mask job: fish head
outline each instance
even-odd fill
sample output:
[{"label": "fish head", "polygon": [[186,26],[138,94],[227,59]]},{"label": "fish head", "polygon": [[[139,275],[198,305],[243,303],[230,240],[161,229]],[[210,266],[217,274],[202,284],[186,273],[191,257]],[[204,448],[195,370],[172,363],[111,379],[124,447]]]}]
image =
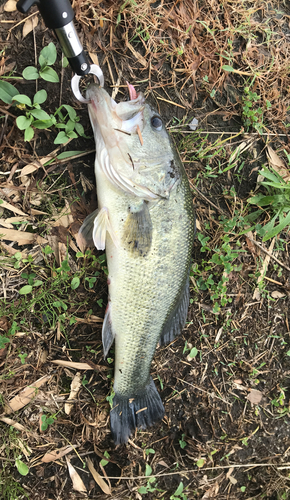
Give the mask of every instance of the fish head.
[{"label": "fish head", "polygon": [[103,88],[93,84],[87,89],[87,97],[90,101],[89,106],[89,113],[96,144],[96,170],[101,169],[114,185],[120,189],[149,201],[161,198],[168,198],[170,191],[180,177],[179,169],[176,165],[176,154],[161,117],[146,101],[142,93],[137,93],[134,87],[128,84],[130,100],[117,103]]}]

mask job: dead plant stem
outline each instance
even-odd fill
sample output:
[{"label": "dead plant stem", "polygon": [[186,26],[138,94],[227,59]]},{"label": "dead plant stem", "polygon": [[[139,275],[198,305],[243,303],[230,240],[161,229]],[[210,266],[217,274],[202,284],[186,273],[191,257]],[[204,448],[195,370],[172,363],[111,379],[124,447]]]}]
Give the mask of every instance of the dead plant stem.
[{"label": "dead plant stem", "polygon": [[259,248],[267,255],[280,265],[282,267],[288,271],[290,272],[290,268],[288,267],[284,264],[261,245],[256,241],[253,239],[247,234],[247,238]]}]

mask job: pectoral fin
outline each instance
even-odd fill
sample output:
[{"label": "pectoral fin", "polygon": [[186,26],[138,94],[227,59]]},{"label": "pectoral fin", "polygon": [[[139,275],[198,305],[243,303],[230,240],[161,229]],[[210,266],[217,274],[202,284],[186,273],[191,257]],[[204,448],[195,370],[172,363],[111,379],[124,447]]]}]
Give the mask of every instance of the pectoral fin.
[{"label": "pectoral fin", "polygon": [[105,248],[106,233],[109,233],[115,245],[117,246],[117,239],[112,227],[109,217],[109,213],[107,208],[103,207],[101,210],[97,209],[86,217],[79,231],[78,236],[79,239],[85,247],[91,247],[95,245],[98,250],[104,250]]},{"label": "pectoral fin", "polygon": [[133,205],[129,207],[129,213],[125,222],[123,233],[122,242],[126,249],[137,256],[146,256],[151,248],[152,238],[152,223],[147,201],[143,201],[133,207]]},{"label": "pectoral fin", "polygon": [[98,250],[104,250],[105,248],[106,235],[107,231],[110,234],[111,238],[117,247],[117,239],[112,227],[109,217],[109,213],[107,208],[103,207],[99,212],[97,216],[94,221],[93,234],[92,233],[93,240],[95,245]]},{"label": "pectoral fin", "polygon": [[94,222],[99,212],[98,208],[96,210],[87,216],[84,221],[78,233],[77,237],[83,248],[89,247],[93,247],[94,246],[93,235]]}]

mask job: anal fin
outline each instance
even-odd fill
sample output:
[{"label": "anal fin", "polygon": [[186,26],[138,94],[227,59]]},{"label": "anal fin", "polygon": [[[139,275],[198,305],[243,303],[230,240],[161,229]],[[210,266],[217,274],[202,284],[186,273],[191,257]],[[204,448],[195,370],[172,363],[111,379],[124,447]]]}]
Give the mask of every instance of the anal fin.
[{"label": "anal fin", "polygon": [[110,312],[111,308],[110,301],[107,306],[106,312],[103,324],[102,331],[102,339],[104,355],[104,358],[106,358],[108,354],[109,350],[112,345],[113,344],[115,335],[114,335],[111,322],[111,316]]}]

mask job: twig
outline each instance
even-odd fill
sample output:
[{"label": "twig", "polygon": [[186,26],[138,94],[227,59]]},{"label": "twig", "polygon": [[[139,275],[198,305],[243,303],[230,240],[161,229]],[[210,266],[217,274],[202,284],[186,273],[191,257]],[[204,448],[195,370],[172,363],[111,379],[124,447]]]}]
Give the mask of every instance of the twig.
[{"label": "twig", "polygon": [[211,205],[222,214],[226,215],[226,214],[222,209],[218,207],[212,202],[204,195],[199,191],[197,187],[193,185],[191,181],[189,180],[190,185],[198,194],[199,195],[203,198]]},{"label": "twig", "polygon": [[247,238],[259,248],[266,254],[275,261],[282,267],[286,269],[286,270],[290,272],[290,268],[288,267],[284,264],[261,245],[256,241],[246,234]]},{"label": "twig", "polygon": [[[204,135],[209,134],[214,135],[237,135],[237,133],[238,132],[227,132],[222,130],[220,131],[202,131],[198,130],[198,129],[194,131],[182,130],[182,126],[179,126],[181,127],[174,125],[176,126],[168,127],[168,129],[172,132],[176,132],[186,134],[195,134]],[[289,134],[267,133],[248,133],[244,131],[239,131],[238,135],[247,135],[256,137],[261,136],[265,136],[284,137],[289,137]]]},{"label": "twig", "polygon": [[218,399],[221,400],[227,404],[231,404],[220,396],[217,396],[217,395],[213,393],[209,393],[209,392],[203,389],[188,382],[184,380],[177,377],[176,376],[177,380],[179,380],[181,382],[191,386],[192,387],[202,392],[206,393],[209,397],[213,397]]}]

